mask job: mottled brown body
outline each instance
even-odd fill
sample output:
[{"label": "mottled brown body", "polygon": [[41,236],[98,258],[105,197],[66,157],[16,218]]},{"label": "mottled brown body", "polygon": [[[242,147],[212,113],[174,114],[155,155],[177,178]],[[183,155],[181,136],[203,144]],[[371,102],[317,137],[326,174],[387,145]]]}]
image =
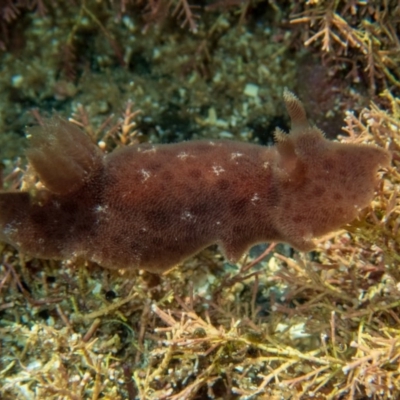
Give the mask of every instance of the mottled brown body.
[{"label": "mottled brown body", "polygon": [[251,245],[266,241],[284,241],[301,250],[313,249],[312,238],[336,229],[351,221],[372,200],[378,167],[388,165],[390,158],[386,151],[373,146],[341,144],[326,140],[317,128],[309,126],[301,103],[289,92],[285,92],[285,101],[292,120],[292,129],[289,135],[277,131],[277,145],[271,148],[231,141],[196,141],[166,145],[141,145],[123,148],[104,157],[84,134],[71,124],[61,120],[52,120],[32,134],[32,146],[26,155],[47,190],[36,193],[0,193],[0,225],[3,239],[32,256],[58,259],[82,256],[110,268],[142,268],[154,272],[165,271],[213,243],[219,243],[229,260],[236,261]]}]

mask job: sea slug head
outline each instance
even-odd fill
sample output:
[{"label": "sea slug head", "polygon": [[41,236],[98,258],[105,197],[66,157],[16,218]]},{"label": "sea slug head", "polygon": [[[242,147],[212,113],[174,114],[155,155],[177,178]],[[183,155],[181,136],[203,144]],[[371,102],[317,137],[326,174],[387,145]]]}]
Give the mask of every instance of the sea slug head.
[{"label": "sea slug head", "polygon": [[379,168],[388,166],[390,162],[390,153],[376,146],[370,145],[342,143],[327,140],[318,128],[309,124],[302,103],[289,91],[285,90],[284,99],[292,124],[289,136],[278,129],[276,135],[278,155],[276,165],[278,184],[281,189],[282,203],[279,222],[284,228],[287,235],[291,238],[290,242],[297,248],[307,248],[306,242],[310,238],[322,235],[337,229],[356,218],[360,210],[368,205],[372,200],[377,182],[377,172]]},{"label": "sea slug head", "polygon": [[390,164],[391,157],[389,152],[383,149],[373,145],[342,143],[328,141],[325,147],[324,156],[318,165],[319,172],[314,171],[309,175],[312,179],[325,177],[329,185],[332,195],[340,192],[347,201],[347,206],[352,207],[358,211],[369,205],[373,197],[378,181],[378,169],[382,167],[388,167]]}]

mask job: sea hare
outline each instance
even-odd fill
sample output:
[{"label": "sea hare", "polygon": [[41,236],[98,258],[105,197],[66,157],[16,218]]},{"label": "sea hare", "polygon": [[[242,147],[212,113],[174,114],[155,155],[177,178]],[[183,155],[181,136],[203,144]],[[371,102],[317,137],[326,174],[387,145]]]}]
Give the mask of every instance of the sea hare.
[{"label": "sea hare", "polygon": [[313,238],[337,229],[356,218],[360,210],[369,204],[373,197],[378,167],[389,165],[391,155],[385,150],[371,145],[343,144],[327,140],[319,129],[309,124],[302,103],[286,89],[284,99],[291,121],[290,134],[276,130],[276,146],[270,147],[225,140],[209,140],[157,145],[145,144],[121,148],[105,156],[81,130],[69,122],[56,117],[31,130],[31,146],[26,154],[29,162],[46,189],[37,191],[0,192],[0,239],[14,246],[22,252],[35,257],[54,259],[82,257],[109,268],[138,268],[160,273],[173,267],[211,244],[218,244],[229,261],[236,262],[251,245],[268,241],[285,242],[302,251],[308,251],[314,248]]}]

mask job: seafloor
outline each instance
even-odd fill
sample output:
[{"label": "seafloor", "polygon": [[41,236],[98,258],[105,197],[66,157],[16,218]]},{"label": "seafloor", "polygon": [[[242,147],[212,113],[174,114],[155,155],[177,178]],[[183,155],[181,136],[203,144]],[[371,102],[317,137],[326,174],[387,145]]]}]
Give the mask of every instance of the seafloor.
[{"label": "seafloor", "polygon": [[53,261],[30,258],[7,245],[1,245],[0,286],[0,399],[344,399],[400,399],[400,185],[400,7],[397,1],[155,0],[1,0],[0,7],[0,151],[4,190],[24,189],[38,184],[24,158],[26,127],[40,123],[43,118],[57,114],[78,124],[104,151],[141,142],[166,143],[202,138],[223,138],[272,145],[275,127],[289,127],[281,95],[286,86],[301,98],[312,121],[331,139],[376,144],[392,152],[392,167],[379,171],[381,181],[372,204],[352,224],[319,240],[316,251],[304,255],[285,245],[266,244],[255,247],[236,266],[227,263],[216,246],[207,249],[161,277],[142,271],[111,271],[84,260]]}]

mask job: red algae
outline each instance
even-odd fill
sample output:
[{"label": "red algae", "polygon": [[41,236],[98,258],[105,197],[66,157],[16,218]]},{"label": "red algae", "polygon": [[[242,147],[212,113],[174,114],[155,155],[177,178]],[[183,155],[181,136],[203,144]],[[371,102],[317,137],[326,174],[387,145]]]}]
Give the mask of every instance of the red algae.
[{"label": "red algae", "polygon": [[285,242],[302,251],[314,249],[313,238],[337,229],[356,218],[360,210],[372,202],[378,168],[390,165],[390,154],[385,150],[371,145],[345,144],[327,140],[319,129],[309,124],[302,103],[290,92],[285,89],[284,100],[293,125],[288,135],[277,129],[276,146],[268,147],[232,141],[193,141],[176,144],[155,145],[145,144],[122,148],[104,156],[84,133],[70,123],[56,117],[32,131],[31,147],[27,152],[28,160],[46,189],[36,192],[0,192],[0,238],[25,253],[37,257],[55,259],[82,257],[109,268],[139,268],[160,273],[175,266],[207,246],[217,243],[230,261],[235,262],[254,244],[269,241]]}]

